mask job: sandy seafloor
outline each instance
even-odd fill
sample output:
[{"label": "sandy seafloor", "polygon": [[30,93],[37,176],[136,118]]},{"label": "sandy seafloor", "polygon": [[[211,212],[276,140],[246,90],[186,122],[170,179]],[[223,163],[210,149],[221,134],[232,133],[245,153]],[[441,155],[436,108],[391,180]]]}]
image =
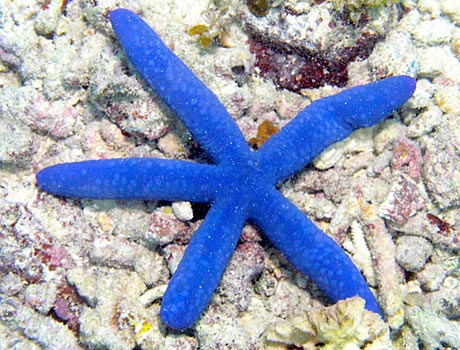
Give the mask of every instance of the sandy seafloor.
[{"label": "sandy seafloor", "polygon": [[[266,16],[254,17],[243,1],[221,0],[58,1],[0,0],[0,349],[449,349],[460,349],[460,232],[460,3],[456,0],[411,0],[370,10],[364,1],[276,1]],[[138,77],[122,53],[108,22],[108,12],[118,7],[126,7],[141,15],[174,51],[224,103],[248,140],[256,135],[258,127],[265,119],[281,127],[313,100],[341,91],[338,87],[305,88],[297,93],[277,87],[269,73],[264,77],[248,44],[255,38],[273,47],[302,52],[321,49],[321,56],[332,59],[362,45],[369,33],[378,37],[376,46],[366,48],[369,54],[347,64],[348,87],[403,73],[417,78],[417,91],[404,107],[381,124],[355,133],[348,139],[329,148],[306,169],[281,185],[281,191],[348,252],[378,297],[387,322],[364,310],[358,298],[334,305],[305,277],[294,270],[261,234],[248,225],[211,304],[194,327],[183,333],[172,332],[158,319],[161,297],[189,239],[203,219],[203,209],[189,203],[96,201],[56,198],[37,189],[34,176],[38,170],[53,164],[90,159],[143,156],[198,160],[204,157],[183,126]],[[203,49],[198,37],[186,34],[196,24],[209,25],[201,39],[211,38],[211,45]]]}]

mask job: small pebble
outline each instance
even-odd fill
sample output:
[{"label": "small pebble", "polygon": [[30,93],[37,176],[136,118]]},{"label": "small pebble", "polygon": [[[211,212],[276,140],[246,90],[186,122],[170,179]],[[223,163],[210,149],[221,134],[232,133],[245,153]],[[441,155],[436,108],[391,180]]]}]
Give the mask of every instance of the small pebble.
[{"label": "small pebble", "polygon": [[432,245],[426,240],[424,238],[415,236],[402,236],[398,238],[397,243],[396,259],[399,265],[400,265],[407,271],[412,272],[416,272],[421,270],[424,266],[428,258],[431,256],[433,249]]},{"label": "small pebble", "polygon": [[437,291],[440,287],[445,279],[446,273],[445,269],[440,265],[431,263],[427,263],[423,270],[417,273],[417,278],[421,283],[423,289],[430,292]]},{"label": "small pebble", "polygon": [[173,211],[175,215],[179,220],[184,221],[189,221],[193,219],[193,210],[190,202],[186,202],[182,201],[183,202],[174,202],[172,205]]}]

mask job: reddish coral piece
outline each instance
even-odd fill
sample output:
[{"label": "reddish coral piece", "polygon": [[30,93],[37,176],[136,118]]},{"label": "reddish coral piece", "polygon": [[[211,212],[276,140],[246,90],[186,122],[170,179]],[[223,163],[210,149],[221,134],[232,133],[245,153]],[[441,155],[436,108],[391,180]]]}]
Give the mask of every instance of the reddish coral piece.
[{"label": "reddish coral piece", "polygon": [[392,188],[385,203],[381,206],[381,215],[386,218],[401,225],[405,223],[409,217],[413,216],[418,211],[426,206],[425,198],[421,194],[417,187],[410,179],[405,176],[401,175],[397,179]]},{"label": "reddish coral piece", "polygon": [[65,248],[57,245],[52,236],[42,227],[41,223],[24,208],[12,206],[6,215],[10,215],[18,210],[22,210],[21,217],[12,225],[8,227],[2,227],[3,231],[0,234],[0,238],[3,242],[2,253],[0,256],[0,265],[3,271],[11,271],[17,274],[30,284],[42,282],[45,278],[45,274],[47,270],[52,271],[62,267],[68,268],[72,266],[73,262]]},{"label": "reddish coral piece", "polygon": [[447,223],[442,221],[441,219],[434,215],[430,213],[427,213],[427,217],[429,221],[432,225],[436,225],[438,228],[438,233],[445,236],[448,235],[452,228],[451,228],[450,224]]},{"label": "reddish coral piece", "polygon": [[391,162],[391,167],[395,170],[399,170],[405,173],[415,180],[420,180],[420,174],[423,158],[420,150],[417,144],[413,141],[405,137],[400,137],[402,138],[397,139],[394,145],[393,154],[393,158]]},{"label": "reddish coral piece", "polygon": [[455,229],[448,223],[443,221],[438,217],[430,213],[427,213],[427,218],[430,224],[436,226],[437,230],[432,236],[432,240],[434,244],[439,244],[445,247],[456,250],[460,249],[460,232],[455,231]]},{"label": "reddish coral piece", "polygon": [[250,40],[250,51],[256,55],[255,66],[259,68],[261,76],[269,78],[273,80],[277,86],[296,92],[306,88],[316,88],[328,84],[342,87],[346,85],[347,79],[347,73],[346,66],[338,60],[334,62],[328,61],[319,56],[313,55],[309,57],[302,56],[295,53],[289,53],[274,49],[256,41]]},{"label": "reddish coral piece", "polygon": [[326,59],[326,53],[319,52],[303,52],[299,53],[293,48],[282,48],[270,46],[261,39],[251,39],[249,42],[251,52],[255,54],[255,66],[259,68],[261,76],[269,78],[273,80],[277,86],[299,93],[302,89],[313,88],[317,88],[328,84],[333,86],[344,87],[348,81],[348,76],[347,65],[357,58],[366,58],[370,53],[377,40],[375,36],[367,35],[357,42],[357,46],[346,48],[334,55],[335,59]]},{"label": "reddish coral piece", "polygon": [[57,318],[65,322],[70,329],[78,334],[79,330],[79,324],[78,320],[80,316],[81,312],[81,303],[77,293],[73,288],[66,284],[59,288],[58,295],[55,301],[53,306],[53,310]]},{"label": "reddish coral piece", "polygon": [[170,243],[175,240],[182,241],[183,239],[188,240],[191,233],[191,229],[172,214],[168,214],[164,213],[162,209],[157,209],[152,215],[151,220],[152,220],[148,230],[146,233],[146,240],[155,244],[159,244],[161,245]]}]

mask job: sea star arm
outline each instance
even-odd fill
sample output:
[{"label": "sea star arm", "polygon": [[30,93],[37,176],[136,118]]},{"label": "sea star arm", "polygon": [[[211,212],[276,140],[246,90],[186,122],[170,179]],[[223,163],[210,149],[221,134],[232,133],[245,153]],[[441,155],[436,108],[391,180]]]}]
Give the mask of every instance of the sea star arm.
[{"label": "sea star arm", "polygon": [[216,162],[231,162],[246,157],[250,151],[241,132],[228,112],[212,91],[207,88],[173,52],[165,45],[154,31],[137,15],[125,9],[118,9],[110,12],[110,19],[114,30],[128,58],[139,73],[177,115],[210,157]]},{"label": "sea star arm", "polygon": [[216,166],[185,161],[148,158],[127,158],[123,159],[97,160],[60,164],[48,167],[40,171],[37,175],[37,185],[47,192],[61,196],[95,199],[131,199],[154,200],[186,200],[196,202],[209,202],[214,199],[218,183]]},{"label": "sea star arm", "polygon": [[219,198],[211,207],[204,221],[194,234],[176,271],[173,276],[163,297],[160,315],[163,321],[171,327],[181,330],[189,328],[198,319],[209,302],[221,279],[222,275],[235,248],[247,216],[245,209],[241,206],[240,199],[235,195],[231,195],[224,198]]},{"label": "sea star arm", "polygon": [[336,95],[318,100],[309,105],[294,119],[273,136],[265,142],[258,152],[260,168],[274,184],[284,180],[301,169],[328,146],[345,138],[358,128],[368,127],[377,123],[389,115],[406,102],[415,91],[415,80],[407,76],[395,76],[376,82],[348,89]]},{"label": "sea star arm", "polygon": [[268,238],[297,269],[309,277],[334,303],[340,300],[355,296],[359,296],[366,301],[366,309],[383,315],[375,298],[362,275],[348,256],[336,242],[324,233],[290,202],[276,190],[272,188],[266,191],[260,198],[259,204],[252,207],[250,217],[262,230]]}]

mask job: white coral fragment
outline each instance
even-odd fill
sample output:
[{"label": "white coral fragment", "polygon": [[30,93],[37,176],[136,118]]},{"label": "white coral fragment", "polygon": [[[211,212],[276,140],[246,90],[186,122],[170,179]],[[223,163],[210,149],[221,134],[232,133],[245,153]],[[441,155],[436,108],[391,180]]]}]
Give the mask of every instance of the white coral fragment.
[{"label": "white coral fragment", "polygon": [[322,307],[313,309],[303,317],[298,316],[288,321],[281,322],[271,326],[264,334],[267,349],[285,349],[293,345],[306,350],[320,349],[327,350],[356,350],[360,349],[371,350],[380,350],[391,349],[391,345],[388,328],[384,321],[376,314],[364,309],[365,301],[361,298],[356,297],[340,301],[336,304],[328,307]]}]

